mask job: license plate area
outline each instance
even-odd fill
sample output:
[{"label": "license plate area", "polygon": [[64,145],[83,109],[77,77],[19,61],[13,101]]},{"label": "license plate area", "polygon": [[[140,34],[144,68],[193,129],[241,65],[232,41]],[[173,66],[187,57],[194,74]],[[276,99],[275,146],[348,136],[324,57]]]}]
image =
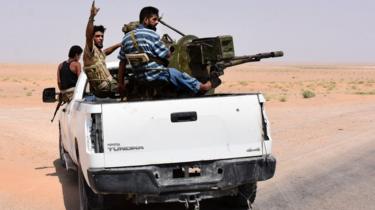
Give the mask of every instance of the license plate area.
[{"label": "license plate area", "polygon": [[187,166],[183,167],[178,167],[172,170],[172,178],[175,179],[182,178],[199,177],[201,176],[202,169],[198,166],[188,167],[190,166]]},{"label": "license plate area", "polygon": [[158,183],[164,186],[183,185],[195,183],[195,184],[202,183],[207,183],[216,182],[222,179],[224,172],[224,168],[222,164],[218,164],[215,162],[197,162],[193,163],[177,164],[170,165],[166,165],[162,167],[158,167],[154,169],[154,175]]}]

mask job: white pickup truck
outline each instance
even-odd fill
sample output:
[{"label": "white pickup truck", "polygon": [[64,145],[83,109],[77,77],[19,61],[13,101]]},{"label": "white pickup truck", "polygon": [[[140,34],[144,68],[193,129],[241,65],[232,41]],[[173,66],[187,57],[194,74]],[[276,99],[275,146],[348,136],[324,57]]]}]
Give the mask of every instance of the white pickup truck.
[{"label": "white pickup truck", "polygon": [[[58,121],[60,142],[59,146],[61,160],[67,169],[76,169],[78,173],[80,202],[81,209],[99,209],[105,204],[106,198],[112,195],[121,196],[126,200],[139,204],[173,202],[180,202],[198,209],[200,200],[215,198],[227,201],[231,205],[250,207],[255,198],[257,182],[272,178],[275,172],[276,160],[271,154],[272,140],[264,106],[264,98],[261,93],[238,94],[215,94],[208,96],[162,100],[122,102],[118,99],[96,99],[89,95],[87,76],[82,72],[78,80],[72,101],[62,106]],[[45,102],[54,101],[47,94],[43,96]],[[109,68],[115,69],[118,64],[108,64]]]}]

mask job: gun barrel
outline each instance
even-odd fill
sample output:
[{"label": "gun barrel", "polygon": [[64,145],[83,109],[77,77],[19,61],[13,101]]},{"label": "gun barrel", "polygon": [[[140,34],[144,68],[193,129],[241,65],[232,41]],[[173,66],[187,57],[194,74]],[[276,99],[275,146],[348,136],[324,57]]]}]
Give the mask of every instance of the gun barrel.
[{"label": "gun barrel", "polygon": [[224,65],[225,67],[229,67],[242,64],[244,63],[253,62],[257,62],[264,58],[281,57],[284,55],[283,51],[275,51],[273,52],[261,53],[253,55],[247,56],[242,56],[234,57],[234,58],[230,60],[225,62]]},{"label": "gun barrel", "polygon": [[173,27],[169,25],[160,19],[159,18],[159,22],[163,25],[169,28],[182,36],[184,36],[186,35]]},{"label": "gun barrel", "polygon": [[252,58],[256,59],[260,59],[258,60],[265,58],[278,57],[282,57],[284,53],[282,52],[284,51],[275,51],[273,52],[261,53],[253,55],[247,56],[238,56],[232,59],[235,60],[239,60]]}]

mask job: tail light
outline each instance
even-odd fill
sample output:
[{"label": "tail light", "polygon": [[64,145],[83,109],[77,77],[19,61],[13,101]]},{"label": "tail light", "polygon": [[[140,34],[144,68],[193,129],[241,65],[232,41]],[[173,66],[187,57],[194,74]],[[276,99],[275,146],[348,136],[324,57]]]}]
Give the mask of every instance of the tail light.
[{"label": "tail light", "polygon": [[92,150],[96,153],[102,153],[104,152],[103,145],[102,125],[102,118],[100,113],[94,113],[96,114],[91,114],[91,121],[92,121],[90,130],[91,146],[91,150]]}]

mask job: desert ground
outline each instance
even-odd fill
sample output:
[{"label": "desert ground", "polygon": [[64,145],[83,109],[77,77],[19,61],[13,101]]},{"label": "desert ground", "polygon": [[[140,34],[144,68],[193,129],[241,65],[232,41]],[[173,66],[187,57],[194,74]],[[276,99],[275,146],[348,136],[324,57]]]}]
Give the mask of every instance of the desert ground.
[{"label": "desert ground", "polygon": [[[267,101],[266,108],[272,125],[273,153],[278,162],[275,177],[258,185],[258,192],[253,209],[375,209],[375,65],[287,65],[263,63],[254,65],[247,64],[228,69],[223,77],[223,83],[216,92],[264,92]],[[66,172],[58,163],[58,145],[57,124],[50,121],[56,104],[43,104],[41,98],[42,88],[56,86],[56,65],[0,64],[0,209],[13,210],[78,210],[77,178],[74,172]],[[127,206],[126,209],[184,209],[182,204],[169,205]],[[201,209],[226,209],[213,202],[203,202]]]}]

